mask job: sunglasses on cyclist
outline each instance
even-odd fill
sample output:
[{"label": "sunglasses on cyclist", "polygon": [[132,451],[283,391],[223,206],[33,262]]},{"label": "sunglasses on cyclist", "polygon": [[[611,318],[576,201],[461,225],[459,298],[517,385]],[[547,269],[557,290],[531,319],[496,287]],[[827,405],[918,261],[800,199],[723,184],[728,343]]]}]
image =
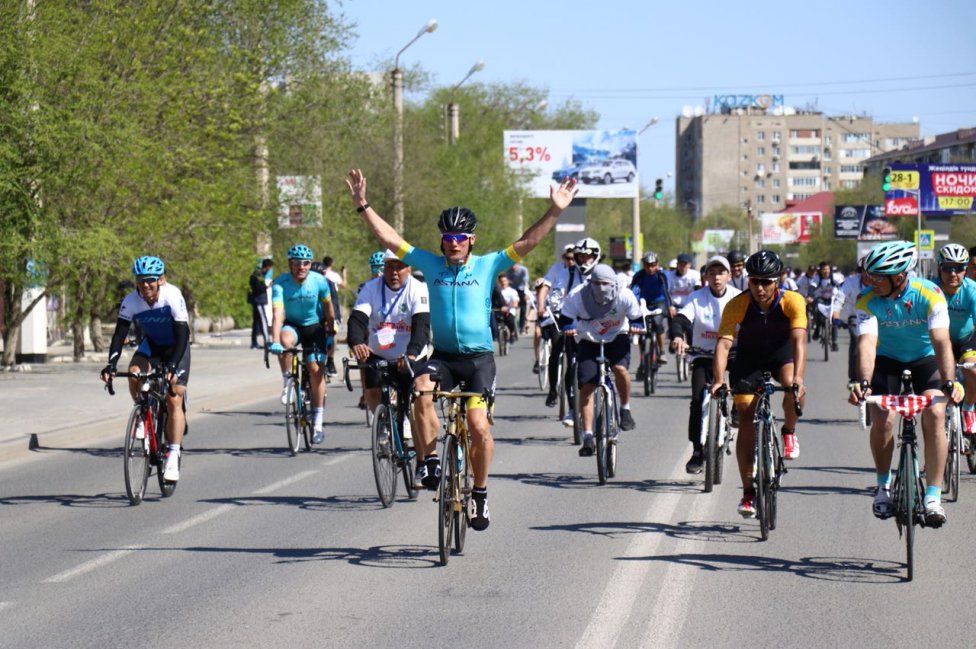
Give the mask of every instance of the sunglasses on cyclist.
[{"label": "sunglasses on cyclist", "polygon": [[749,278],[749,282],[752,284],[764,287],[768,287],[777,281],[773,279]]},{"label": "sunglasses on cyclist", "polygon": [[443,233],[442,236],[442,243],[461,243],[471,238],[472,235],[464,233]]},{"label": "sunglasses on cyclist", "polygon": [[310,267],[312,262],[310,261],[296,260],[292,259],[294,260],[289,260],[291,264],[292,263],[300,267]]},{"label": "sunglasses on cyclist", "polygon": [[940,270],[944,272],[949,273],[961,274],[966,272],[966,265],[944,264],[940,266]]},{"label": "sunglasses on cyclist", "polygon": [[136,278],[137,284],[152,284],[158,282],[158,277],[154,276],[144,276]]}]

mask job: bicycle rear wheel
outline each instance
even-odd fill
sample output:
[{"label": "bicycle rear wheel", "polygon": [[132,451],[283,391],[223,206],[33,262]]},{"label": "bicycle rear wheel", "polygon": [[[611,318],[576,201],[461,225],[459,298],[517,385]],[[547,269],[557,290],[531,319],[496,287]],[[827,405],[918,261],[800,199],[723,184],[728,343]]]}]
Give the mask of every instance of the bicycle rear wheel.
[{"label": "bicycle rear wheel", "polygon": [[907,574],[907,580],[912,582],[914,574],[914,530],[916,521],[917,479],[913,447],[909,444],[903,442],[895,484],[896,524],[905,541]]},{"label": "bicycle rear wheel", "polygon": [[968,467],[970,474],[976,474],[976,448],[974,448],[975,445],[971,443],[970,448],[970,453],[966,457]]},{"label": "bicycle rear wheel", "polygon": [[767,434],[767,424],[763,423],[756,432],[756,439],[754,460],[755,464],[755,472],[754,479],[755,495],[754,504],[760,525],[761,540],[766,541],[769,535],[768,502],[768,489],[769,477],[767,471],[766,457],[768,456],[766,444]]},{"label": "bicycle rear wheel", "polygon": [[[139,421],[143,418],[142,406],[136,405],[132,410],[126,428],[126,435],[124,441],[124,474],[126,493],[132,505],[137,505],[141,503],[144,496],[150,470],[150,458],[148,448],[148,437],[141,439],[136,439],[136,431]],[[144,426],[147,435],[149,434],[148,427]]]},{"label": "bicycle rear wheel", "polygon": [[[177,482],[164,480],[163,473],[168,446],[165,437],[166,419],[165,408],[165,404],[160,404],[160,410],[156,417],[155,430],[157,438],[157,452],[158,456],[157,477],[161,493],[164,498],[169,497],[176,491]],[[178,464],[181,468],[182,458],[182,453],[178,460]]]},{"label": "bicycle rear wheel", "polygon": [[296,456],[300,445],[301,435],[301,420],[298,407],[298,400],[299,396],[296,392],[296,384],[294,379],[289,379],[288,385],[286,389],[287,401],[285,407],[285,417],[288,447],[289,452],[292,456]]},{"label": "bicycle rear wheel", "polygon": [[608,426],[609,422],[607,417],[605,393],[603,389],[599,387],[594,391],[594,429],[595,453],[597,463],[598,477],[598,481],[601,485],[605,484],[608,476],[606,448],[607,446]]},{"label": "bicycle rear wheel", "polygon": [[572,384],[572,415],[573,437],[574,445],[580,445],[582,442],[582,432],[580,414],[579,385],[578,384],[578,366],[574,363],[572,366],[573,370],[569,378]]},{"label": "bicycle rear wheel", "polygon": [[652,364],[651,353],[650,349],[652,344],[647,344],[650,339],[646,334],[642,339],[641,370],[643,384],[644,396],[648,396],[653,392],[652,385],[651,368]]},{"label": "bicycle rear wheel", "polygon": [[397,434],[400,440],[402,452],[399,459],[400,469],[402,474],[407,496],[411,501],[417,498],[417,491],[415,481],[415,466],[416,452],[410,447],[408,447],[407,442],[403,439],[404,421],[406,416],[399,423]]},{"label": "bicycle rear wheel", "polygon": [[450,557],[450,548],[452,540],[453,527],[456,520],[455,513],[455,506],[459,504],[456,496],[457,476],[457,439],[449,433],[444,441],[441,459],[441,475],[438,490],[438,546],[441,565],[447,565]]},{"label": "bicycle rear wheel", "polygon": [[767,460],[771,469],[774,468],[775,472],[771,471],[768,473],[769,477],[769,489],[767,503],[769,530],[775,530],[776,526],[778,503],[778,491],[781,478],[785,470],[782,456],[780,450],[779,441],[776,435],[772,434],[769,440],[769,448],[771,455]]},{"label": "bicycle rear wheel", "polygon": [[943,484],[947,484],[946,492],[948,501],[956,502],[958,498],[960,470],[961,428],[961,414],[959,408],[955,406],[949,406],[946,411],[946,422],[948,437],[946,464],[944,474]]},{"label": "bicycle rear wheel", "polygon": [[395,461],[393,449],[393,436],[392,424],[389,406],[380,403],[374,412],[373,423],[371,430],[372,454],[372,465],[377,492],[384,508],[389,507],[394,503],[397,484],[397,465]]},{"label": "bicycle rear wheel", "polygon": [[468,462],[468,456],[464,451],[464,447],[457,443],[458,456],[455,465],[458,471],[457,484],[457,492],[460,497],[460,507],[455,507],[454,534],[454,548],[457,553],[463,552],[467,530],[469,523],[471,496],[473,485],[473,477]]},{"label": "bicycle rear wheel", "polygon": [[659,365],[659,361],[656,341],[652,339],[650,346],[651,351],[650,355],[650,359],[647,371],[647,375],[649,378],[649,390],[651,395],[656,393]]},{"label": "bicycle rear wheel", "polygon": [[302,391],[302,410],[300,418],[301,423],[301,427],[305,450],[310,452],[312,448],[313,426],[309,385],[304,385]]}]

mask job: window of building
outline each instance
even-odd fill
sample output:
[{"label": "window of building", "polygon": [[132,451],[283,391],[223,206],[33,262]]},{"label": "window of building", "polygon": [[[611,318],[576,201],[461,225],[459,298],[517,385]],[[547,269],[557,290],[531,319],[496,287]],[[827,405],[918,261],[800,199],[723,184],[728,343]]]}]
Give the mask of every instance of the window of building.
[{"label": "window of building", "polygon": [[819,155],[821,152],[821,145],[792,145],[790,148],[790,153],[794,155]]},{"label": "window of building", "polygon": [[765,203],[765,195],[761,194],[756,196],[756,202],[757,204],[761,204]]},{"label": "window of building", "polygon": [[819,185],[820,177],[794,177],[789,177],[789,185],[796,187],[815,187]]},{"label": "window of building", "polygon": [[781,150],[778,146],[774,146],[772,149],[772,157],[777,158],[781,156]]},{"label": "window of building", "polygon": [[763,178],[757,178],[755,181],[755,187],[758,188],[764,188],[765,186],[765,179]]},{"label": "window of building", "polygon": [[765,132],[763,131],[757,131],[756,134],[756,140],[761,141],[765,140]]},{"label": "window of building", "polygon": [[773,177],[771,186],[774,188],[780,188],[781,184],[781,182],[779,178],[774,178]]},{"label": "window of building", "polygon": [[779,142],[781,139],[781,131],[776,130],[772,132],[772,141],[775,142]]},{"label": "window of building", "polygon": [[825,179],[823,182],[823,188],[825,191],[829,191],[833,188],[830,181]]},{"label": "window of building", "polygon": [[779,173],[781,170],[780,163],[778,162],[773,162],[771,165],[771,171],[774,173]]},{"label": "window of building", "polygon": [[840,183],[841,187],[847,189],[853,189],[858,187],[861,181],[855,180],[842,180]]},{"label": "window of building", "polygon": [[842,141],[846,143],[869,142],[870,140],[870,133],[845,133],[842,137]]},{"label": "window of building", "polygon": [[789,133],[791,138],[820,138],[820,129],[791,129]]},{"label": "window of building", "polygon": [[824,144],[828,146],[832,145],[832,136],[827,134],[824,138]]},{"label": "window of building", "polygon": [[756,173],[761,175],[765,173],[765,167],[764,163],[757,163],[756,168]]},{"label": "window of building", "polygon": [[765,147],[759,146],[761,147],[757,147],[756,152],[757,157],[765,156],[766,152],[766,151]]},{"label": "window of building", "polygon": [[852,158],[865,158],[870,157],[870,149],[864,148],[866,149],[841,149],[841,158],[847,159]]},{"label": "window of building", "polygon": [[856,164],[849,164],[845,165],[840,165],[840,173],[863,173],[863,169],[862,165]]},{"label": "window of building", "polygon": [[793,199],[797,201],[801,201],[811,197],[814,194],[808,193],[794,193],[793,195]]},{"label": "window of building", "polygon": [[779,204],[781,201],[781,196],[777,194],[775,194],[771,196],[771,202],[775,204]]},{"label": "window of building", "polygon": [[830,176],[832,173],[832,167],[830,166],[826,166],[823,168],[823,172],[824,176]]}]

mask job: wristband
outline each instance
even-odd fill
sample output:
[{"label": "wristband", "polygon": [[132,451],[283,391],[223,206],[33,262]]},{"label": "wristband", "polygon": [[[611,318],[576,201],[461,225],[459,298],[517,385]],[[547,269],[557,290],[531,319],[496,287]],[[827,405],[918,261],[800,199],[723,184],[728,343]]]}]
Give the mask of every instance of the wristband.
[{"label": "wristband", "polygon": [[361,214],[370,207],[369,203],[368,202],[363,205],[356,208],[356,212]]}]

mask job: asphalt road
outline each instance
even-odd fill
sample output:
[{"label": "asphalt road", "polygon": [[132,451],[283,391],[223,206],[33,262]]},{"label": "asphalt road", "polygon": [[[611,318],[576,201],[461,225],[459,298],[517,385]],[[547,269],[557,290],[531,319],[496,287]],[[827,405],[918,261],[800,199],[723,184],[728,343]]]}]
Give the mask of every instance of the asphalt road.
[{"label": "asphalt road", "polygon": [[632,399],[637,430],[622,435],[617,478],[599,487],[593,458],[579,459],[567,431],[557,423],[530,375],[531,353],[526,340],[498,362],[500,391],[490,494],[492,525],[485,533],[469,531],[465,552],[438,566],[435,510],[430,494],[383,509],[375,493],[363,413],[354,406],[359,395],[331,384],[325,445],[290,458],[274,380],[263,401],[191,417],[180,485],[172,498],[163,500],[151,477],[146,502],[133,508],[124,494],[120,442],[46,449],[25,460],[0,464],[0,647],[507,647],[836,647],[971,646],[971,580],[976,476],[963,475],[960,502],[946,505],[950,522],[940,530],[920,529],[916,543],[916,578],[905,583],[904,548],[891,521],[879,522],[870,515],[872,472],[866,434],[856,426],[854,409],[844,403],[844,359],[809,362],[810,398],[799,430],[802,458],[790,464],[781,495],[778,527],[761,543],[757,522],[742,520],[734,510],[741,494],[732,458],[727,459],[727,481],[704,495],[700,477],[685,475],[688,384],[676,385],[670,364],[658,395]]}]

